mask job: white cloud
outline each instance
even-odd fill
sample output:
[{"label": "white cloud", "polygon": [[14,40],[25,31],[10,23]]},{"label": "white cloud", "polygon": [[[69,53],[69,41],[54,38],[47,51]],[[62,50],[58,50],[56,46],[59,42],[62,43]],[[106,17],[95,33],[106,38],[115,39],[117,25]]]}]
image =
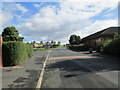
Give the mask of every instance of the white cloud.
[{"label": "white cloud", "polygon": [[2,23],[3,25],[11,23],[11,22],[13,18],[12,14],[8,12],[4,11],[2,12],[1,13],[2,17],[0,21],[2,21]]},{"label": "white cloud", "polygon": [[[35,14],[29,18],[24,20],[27,21],[17,26],[17,29],[22,31],[22,35],[29,37],[32,37],[33,40],[47,40],[49,41],[54,40],[61,41],[64,43],[66,43],[67,42],[70,35],[73,34],[77,34],[83,37],[99,30],[112,26],[117,26],[117,22],[116,18],[112,20],[95,20],[94,22],[91,20],[90,19],[98,14],[103,12],[103,10],[108,10],[107,12],[116,8],[117,6],[117,0],[114,1],[110,0],[103,1],[99,0],[93,1],[95,0],[90,0],[86,2],[84,1],[86,0],[82,0],[79,2],[71,2],[67,0],[65,1],[60,3],[60,8],[55,7],[51,5],[44,7],[41,9],[40,9],[38,13]],[[34,4],[35,7],[40,7],[41,4]],[[21,11],[25,12],[28,10],[24,10],[22,7]],[[108,3],[109,1],[109,5]]]},{"label": "white cloud", "polygon": [[117,19],[113,20],[112,19],[110,20],[97,20],[93,23],[91,23],[91,25],[87,27],[86,26],[83,30],[79,31],[81,32],[81,36],[84,37],[88,35],[92,34],[99,31],[109,27],[113,26],[113,27],[118,25],[117,21],[118,23],[118,20]]},{"label": "white cloud", "polygon": [[1,17],[0,19],[2,22],[2,23],[3,26],[7,25],[12,24],[13,18],[15,18],[17,16],[19,16],[15,14],[17,13],[14,12],[19,11],[23,12],[22,13],[21,16],[19,15],[20,18],[22,15],[28,11],[29,10],[20,4],[18,4],[9,2],[7,3],[2,3],[2,9],[0,13],[2,15],[2,19]]},{"label": "white cloud", "polygon": [[41,3],[39,4],[35,3],[34,6],[34,7],[38,8],[44,4],[45,3]]},{"label": "white cloud", "polygon": [[29,10],[20,4],[16,4],[16,6],[18,9],[19,10],[23,12],[24,13],[28,11]]}]

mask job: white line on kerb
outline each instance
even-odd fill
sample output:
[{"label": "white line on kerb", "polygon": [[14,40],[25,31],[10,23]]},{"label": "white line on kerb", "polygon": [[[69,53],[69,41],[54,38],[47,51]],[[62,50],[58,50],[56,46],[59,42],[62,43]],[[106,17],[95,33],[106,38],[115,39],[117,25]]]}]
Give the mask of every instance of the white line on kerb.
[{"label": "white line on kerb", "polygon": [[40,88],[38,89],[40,90],[41,86],[44,73],[46,64],[50,53],[52,50],[50,50],[49,52],[48,50],[48,55],[47,55],[44,63],[43,66],[39,79],[37,84],[36,88]]}]

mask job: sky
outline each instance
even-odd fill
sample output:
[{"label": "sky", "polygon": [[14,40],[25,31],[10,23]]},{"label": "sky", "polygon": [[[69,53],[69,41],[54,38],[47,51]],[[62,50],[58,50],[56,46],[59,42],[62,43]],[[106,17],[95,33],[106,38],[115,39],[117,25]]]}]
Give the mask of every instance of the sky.
[{"label": "sky", "polygon": [[6,27],[11,26],[15,26],[17,30],[19,30],[20,35],[24,37],[24,42],[33,41],[50,41],[54,40],[57,41],[61,41],[62,45],[63,44],[69,43],[68,42],[70,35],[74,34],[78,35],[82,38],[101,30],[102,30],[109,27],[114,27],[118,26],[118,0],[92,0],[86,0],[88,1],[82,0],[63,0],[60,2],[53,2],[49,0],[49,2],[42,1],[32,2],[14,2],[14,0],[11,2],[3,2],[0,4],[1,8],[0,15],[2,15],[2,17],[0,19],[1,22],[0,23],[2,26],[2,28],[0,28],[0,33],[2,33],[3,29]]}]

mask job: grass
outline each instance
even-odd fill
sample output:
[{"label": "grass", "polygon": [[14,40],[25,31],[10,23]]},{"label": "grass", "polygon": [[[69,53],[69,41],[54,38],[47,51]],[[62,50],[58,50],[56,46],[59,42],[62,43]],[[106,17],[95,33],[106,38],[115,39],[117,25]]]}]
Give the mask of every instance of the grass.
[{"label": "grass", "polygon": [[[34,51],[38,51],[47,50],[54,49],[52,48],[33,48]],[[61,47],[65,47],[62,45],[58,46]],[[39,46],[40,46],[40,45],[39,44]]]},{"label": "grass", "polygon": [[34,48],[34,51],[38,51],[47,50],[53,49],[51,48]]},{"label": "grass", "polygon": [[42,44],[38,44],[39,47],[44,45]]},{"label": "grass", "polygon": [[36,51],[47,50],[45,48],[34,48],[34,51]]}]

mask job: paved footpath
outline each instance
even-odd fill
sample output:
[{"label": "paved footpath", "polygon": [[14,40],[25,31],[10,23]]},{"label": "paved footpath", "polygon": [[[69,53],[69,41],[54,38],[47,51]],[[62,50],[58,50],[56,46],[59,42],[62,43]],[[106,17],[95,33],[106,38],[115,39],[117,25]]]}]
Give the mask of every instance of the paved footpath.
[{"label": "paved footpath", "polygon": [[47,51],[36,51],[34,52],[34,56],[30,59],[25,62],[19,66],[13,67],[6,67],[2,68],[2,88],[36,88],[37,83],[42,69],[43,68],[43,64],[46,58],[47,53],[48,55],[49,50],[45,50]]}]

